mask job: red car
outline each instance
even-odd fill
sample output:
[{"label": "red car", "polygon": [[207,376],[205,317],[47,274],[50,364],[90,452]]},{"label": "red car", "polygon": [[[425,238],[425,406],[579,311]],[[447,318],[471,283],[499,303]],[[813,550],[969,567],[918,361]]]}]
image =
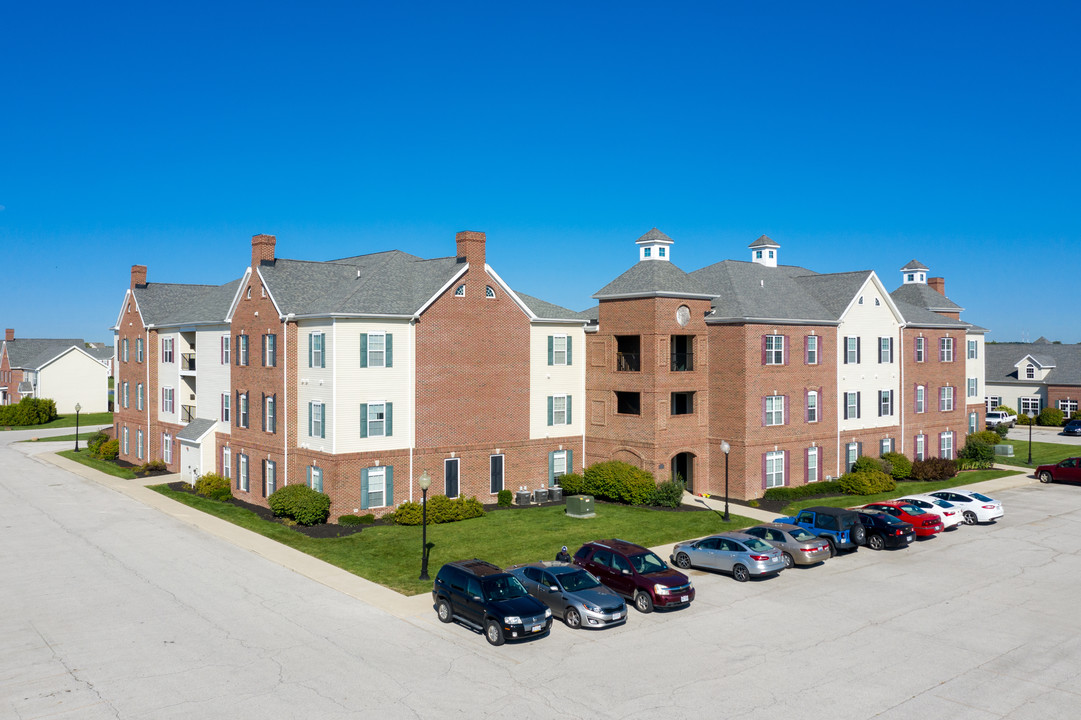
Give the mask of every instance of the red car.
[{"label": "red car", "polygon": [[944,526],[939,516],[925,511],[917,506],[901,501],[883,502],[873,503],[863,506],[867,509],[885,512],[900,520],[912,524],[916,537],[931,537],[943,531]]},{"label": "red car", "polygon": [[1042,465],[1036,468],[1035,475],[1042,483],[1060,482],[1073,483],[1081,483],[1081,457],[1073,457],[1065,459],[1054,465]]}]

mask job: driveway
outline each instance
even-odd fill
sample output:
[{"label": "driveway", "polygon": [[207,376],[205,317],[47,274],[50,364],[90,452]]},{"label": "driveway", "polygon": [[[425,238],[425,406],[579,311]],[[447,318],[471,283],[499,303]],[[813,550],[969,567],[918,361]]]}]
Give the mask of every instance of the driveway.
[{"label": "driveway", "polygon": [[[1072,445],[1081,445],[1081,436],[1068,436],[1061,434],[1061,428],[1053,428],[1034,426],[1032,429],[1032,441],[1037,442],[1056,443]],[[1007,437],[1012,440],[1027,441],[1029,437],[1029,430],[1028,426],[1015,426],[1009,429]]]},{"label": "driveway", "polygon": [[999,493],[1008,513],[997,525],[966,527],[901,551],[858,551],[813,568],[787,571],[775,579],[740,584],[726,577],[694,571],[699,598],[688,610],[632,616],[626,626],[601,632],[573,631],[557,625],[548,639],[494,648],[463,626],[440,624],[429,609],[399,617],[352,598],[118,493],[5,446],[0,437],[0,550],[6,575],[0,593],[0,718],[434,718],[464,716],[475,718],[634,718],[722,716],[729,718],[1000,718],[1071,717],[1079,699],[1075,669],[1081,666],[1081,621],[1073,610],[1081,581],[1081,489],[1032,484]]}]

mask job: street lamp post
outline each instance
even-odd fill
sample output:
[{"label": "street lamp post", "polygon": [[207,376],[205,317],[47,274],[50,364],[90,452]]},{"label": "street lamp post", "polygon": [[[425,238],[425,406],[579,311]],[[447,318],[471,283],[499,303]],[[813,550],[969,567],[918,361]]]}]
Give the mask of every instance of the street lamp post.
[{"label": "street lamp post", "polygon": [[1024,414],[1029,418],[1029,431],[1028,454],[1027,464],[1032,465],[1032,428],[1035,423],[1036,414],[1030,411]]},{"label": "street lamp post", "polygon": [[723,519],[728,522],[729,518],[729,455],[731,447],[727,441],[723,441],[721,444],[721,449],[725,455],[725,503]]},{"label": "street lamp post", "polygon": [[432,480],[428,472],[424,471],[420,477],[418,483],[422,491],[422,562],[420,580],[429,580],[428,569],[428,548],[426,538],[426,495]]},{"label": "street lamp post", "polygon": [[76,414],[76,422],[75,445],[75,452],[78,452],[79,448],[79,414],[81,410],[81,405],[77,402],[75,406]]}]

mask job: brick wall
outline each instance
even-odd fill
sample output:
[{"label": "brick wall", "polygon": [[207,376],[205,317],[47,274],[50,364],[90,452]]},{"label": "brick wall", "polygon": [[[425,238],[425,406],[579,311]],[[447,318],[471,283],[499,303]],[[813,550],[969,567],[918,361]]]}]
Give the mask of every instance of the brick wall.
[{"label": "brick wall", "polygon": [[[906,328],[902,332],[902,346],[903,379],[901,391],[905,422],[903,444],[899,443],[897,449],[912,459],[914,451],[914,436],[922,434],[927,436],[926,455],[937,457],[939,453],[939,434],[948,431],[956,432],[954,456],[963,444],[968,431],[964,350],[965,334],[931,329]],[[942,363],[939,358],[939,340],[947,335],[954,339],[954,361]],[[954,411],[940,412],[940,388],[947,385],[954,387]],[[915,389],[918,384],[926,388],[927,413],[915,414]],[[926,338],[926,360],[920,364],[915,361],[915,339],[921,336]]]}]

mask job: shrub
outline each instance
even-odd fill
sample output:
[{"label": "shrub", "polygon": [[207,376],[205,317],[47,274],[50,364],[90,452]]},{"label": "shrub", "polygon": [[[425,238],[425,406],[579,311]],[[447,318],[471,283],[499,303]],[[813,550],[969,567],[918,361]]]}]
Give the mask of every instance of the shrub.
[{"label": "shrub", "polygon": [[504,507],[509,507],[512,503],[512,494],[510,490],[503,489],[497,493],[497,505]]},{"label": "shrub", "polygon": [[1002,437],[994,430],[984,430],[968,435],[966,442],[971,442],[975,440],[992,446],[999,443]]},{"label": "shrub", "polygon": [[764,494],[764,499],[769,500],[792,501],[818,495],[835,495],[843,492],[840,487],[838,480],[809,483],[805,485],[778,487],[767,489]]},{"label": "shrub", "polygon": [[860,456],[855,462],[850,472],[855,473],[875,471],[888,473],[886,463],[879,459],[868,456]]},{"label": "shrub", "polygon": [[362,516],[347,514],[343,515],[338,518],[338,524],[344,526],[354,526],[367,524],[371,524],[375,519],[375,515],[370,513]]},{"label": "shrub", "polygon": [[684,492],[684,483],[678,480],[672,480],[660,484],[656,486],[651,504],[658,506],[675,508],[681,505]]},{"label": "shrub", "polygon": [[888,466],[888,472],[895,481],[905,480],[911,476],[912,467],[912,463],[904,454],[897,452],[890,452],[883,455],[882,459]]},{"label": "shrub", "polygon": [[92,455],[96,456],[101,445],[109,441],[109,435],[103,431],[98,431],[87,440],[87,449],[90,453]]},{"label": "shrub", "polygon": [[1081,411],[1072,411],[1070,419],[1081,419]]},{"label": "shrub", "polygon": [[913,464],[912,476],[913,480],[929,481],[942,480],[954,477],[958,470],[956,462],[947,459],[937,458],[927,458],[929,459],[915,461]]},{"label": "shrub", "polygon": [[105,442],[100,445],[97,452],[97,457],[101,459],[111,461],[116,459],[119,453],[119,440],[113,439]]},{"label": "shrub", "polygon": [[643,505],[651,502],[655,494],[657,484],[652,473],[620,461],[608,461],[595,464],[586,469],[584,476],[585,492],[601,498],[633,505]]},{"label": "shrub", "polygon": [[958,453],[958,459],[993,462],[994,458],[994,451],[992,446],[979,440],[975,440],[970,436],[966,444]]},{"label": "shrub", "polygon": [[57,418],[55,403],[51,398],[40,398],[24,397],[17,405],[0,406],[0,425],[10,425],[14,426],[25,425],[29,426],[47,423]]},{"label": "shrub", "polygon": [[268,504],[276,516],[293,519],[299,524],[309,526],[326,522],[329,515],[330,505],[330,499],[328,495],[314,490],[305,484],[293,484],[278,489],[268,497]]},{"label": "shrub", "polygon": [[586,492],[584,479],[582,475],[573,473],[569,473],[560,477],[560,486],[562,487],[564,496],[571,495],[582,494]]},{"label": "shrub", "polygon": [[993,460],[980,460],[959,458],[956,462],[958,470],[968,470],[989,469],[993,467]]},{"label": "shrub", "polygon": [[[452,500],[443,495],[436,495],[428,498],[427,503],[427,524],[439,524],[458,521],[483,516],[485,512],[481,503],[474,497],[466,498],[462,497]],[[406,501],[400,504],[393,514],[393,520],[396,524],[405,525],[420,525],[423,520],[423,506],[419,503]]]},{"label": "shrub", "polygon": [[993,430],[1000,440],[1004,439],[1008,436],[1009,428],[1005,424],[999,423],[993,427]]},{"label": "shrub", "polygon": [[855,495],[871,495],[896,489],[896,484],[891,476],[880,470],[865,470],[851,472],[844,475],[838,481],[840,487],[844,493]]},{"label": "shrub", "polygon": [[1011,415],[1019,416],[1019,414],[1013,407],[1003,405],[999,405],[992,410],[997,411],[1003,411]]},{"label": "shrub", "polygon": [[1036,424],[1036,419],[1027,417],[1027,415],[1021,414],[1017,416],[1017,425],[1032,425]]},{"label": "shrub", "polygon": [[1060,426],[1064,424],[1064,415],[1063,411],[1057,408],[1047,407],[1040,412],[1037,418],[1037,423],[1042,426]]},{"label": "shrub", "polygon": [[194,488],[195,492],[200,495],[213,500],[224,501],[228,500],[232,498],[230,483],[229,479],[215,473],[210,473],[199,476],[196,480]]}]

